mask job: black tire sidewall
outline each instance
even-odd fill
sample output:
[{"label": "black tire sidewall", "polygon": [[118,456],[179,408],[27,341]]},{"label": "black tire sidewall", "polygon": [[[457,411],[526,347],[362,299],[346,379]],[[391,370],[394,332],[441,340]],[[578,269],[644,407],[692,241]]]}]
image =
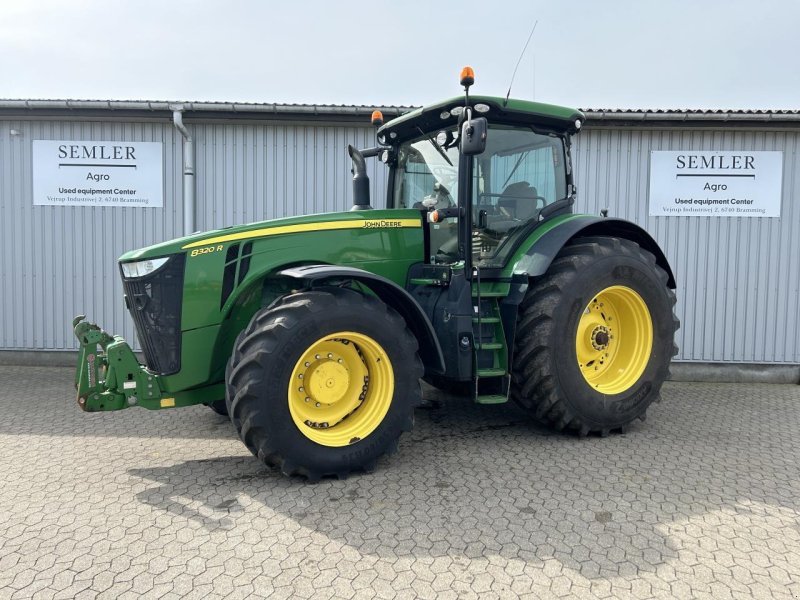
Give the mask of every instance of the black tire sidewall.
[{"label": "black tire sidewall", "polygon": [[[554,312],[555,324],[552,343],[553,370],[563,391],[563,400],[573,413],[580,415],[581,421],[593,429],[605,429],[623,426],[642,414],[653,400],[666,376],[673,349],[672,304],[665,285],[655,267],[641,254],[632,256],[621,254],[606,255],[591,261],[562,289],[563,301]],[[598,392],[585,379],[579,368],[575,344],[579,320],[589,302],[601,291],[612,286],[623,286],[633,289],[642,297],[649,311],[653,328],[653,343],[649,360],[641,376],[629,389],[619,394],[609,395]]]}]

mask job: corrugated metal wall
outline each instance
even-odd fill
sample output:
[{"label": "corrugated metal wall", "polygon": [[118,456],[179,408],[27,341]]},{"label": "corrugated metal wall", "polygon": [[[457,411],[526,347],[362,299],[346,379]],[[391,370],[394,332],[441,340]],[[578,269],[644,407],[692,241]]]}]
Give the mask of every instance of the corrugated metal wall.
[{"label": "corrugated metal wall", "polygon": [[[798,133],[743,130],[729,126],[723,131],[691,129],[588,129],[576,138],[574,153],[579,194],[577,210],[597,214],[601,208],[645,226],[665,249],[678,278],[679,360],[781,363],[800,363],[800,267],[796,258],[800,253],[800,209],[793,199],[798,196]],[[75,349],[69,321],[81,311],[110,330],[134,341],[133,325],[122,306],[122,294],[115,260],[123,251],[181,235],[182,217],[181,190],[181,138],[167,122],[73,121],[0,121],[0,305],[0,349]],[[352,201],[347,143],[362,147],[374,143],[372,128],[313,124],[261,124],[220,122],[189,125],[196,140],[197,227],[205,229],[296,214],[348,209]],[[785,153],[782,218],[648,217],[647,200],[650,150],[781,150]],[[165,200],[163,209],[54,207],[32,207],[31,141],[35,139],[160,141],[164,143]],[[373,201],[381,206],[385,198],[386,173],[378,161],[370,161]],[[22,132],[12,137],[10,129]]]},{"label": "corrugated metal wall", "polygon": [[[349,157],[346,150],[348,143],[360,148],[375,146],[374,128],[359,127],[300,125],[250,125],[210,124],[194,126],[197,182],[197,225],[200,230],[287,216],[347,210],[352,206],[352,180]],[[386,168],[376,160],[369,160],[368,165],[373,206],[385,207],[386,183]]]},{"label": "corrugated metal wall", "polygon": [[[109,330],[132,336],[133,330],[129,318],[123,313],[120,283],[114,260],[126,249],[174,235],[182,220],[180,209],[172,199],[180,196],[181,184],[180,142],[169,125],[157,123],[128,124],[116,122],[0,121],[0,220],[2,231],[0,238],[0,274],[3,284],[0,290],[0,347],[7,349],[72,349],[78,347],[70,329],[72,318],[81,311],[107,324]],[[32,143],[33,139],[158,141],[164,144],[165,209],[133,209],[32,206]],[[17,130],[21,135],[10,135],[10,129]]]},{"label": "corrugated metal wall", "polygon": [[[577,137],[574,155],[579,192],[577,211],[598,214],[601,208],[609,208],[610,215],[625,218],[644,226],[656,239],[665,251],[677,278],[678,314],[682,324],[677,340],[680,350],[676,360],[710,362],[727,361],[751,363],[800,363],[800,343],[798,339],[800,316],[800,174],[797,132],[769,132],[738,129],[729,124],[724,130],[672,129],[663,130],[589,129]],[[779,150],[784,152],[783,186],[781,218],[705,217],[648,217],[649,152],[658,150]]]},{"label": "corrugated metal wall", "polygon": [[[116,258],[126,251],[182,235],[182,140],[170,122],[68,121],[0,121],[0,327],[0,349],[69,350],[78,348],[70,327],[73,316],[82,312],[108,330],[136,343],[133,324],[124,307]],[[189,125],[195,139],[197,192],[197,228],[203,230],[252,221],[301,214],[348,209],[352,204],[352,184],[347,144],[363,147],[375,144],[372,127],[211,123]],[[164,208],[58,207],[32,206],[32,143],[35,139],[133,141],[158,141],[164,144]],[[373,204],[385,207],[386,174],[382,164],[370,160]]]}]

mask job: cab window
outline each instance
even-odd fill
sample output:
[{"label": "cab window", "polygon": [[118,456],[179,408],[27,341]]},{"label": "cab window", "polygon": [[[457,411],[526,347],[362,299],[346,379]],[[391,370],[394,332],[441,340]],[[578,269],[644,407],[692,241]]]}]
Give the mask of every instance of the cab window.
[{"label": "cab window", "polygon": [[499,266],[507,251],[513,244],[511,240],[539,217],[539,212],[546,206],[564,198],[566,193],[565,151],[562,137],[538,133],[528,129],[496,127],[490,127],[486,151],[476,158],[473,210],[473,256],[482,266]]}]

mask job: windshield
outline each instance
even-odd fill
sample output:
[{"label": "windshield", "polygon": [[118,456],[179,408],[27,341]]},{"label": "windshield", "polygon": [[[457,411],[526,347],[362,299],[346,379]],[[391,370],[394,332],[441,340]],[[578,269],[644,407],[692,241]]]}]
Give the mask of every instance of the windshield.
[{"label": "windshield", "polygon": [[402,144],[399,148],[393,200],[393,208],[438,208],[452,206],[456,204],[458,174],[457,170],[459,153],[454,138],[454,129],[443,131],[439,138],[442,144],[428,134],[413,141]]},{"label": "windshield", "polygon": [[[503,261],[513,245],[513,240],[529,224],[536,221],[542,208],[566,197],[565,147],[563,137],[553,134],[541,134],[527,128],[490,125],[485,152],[475,157],[473,174],[472,221],[472,251],[474,259],[484,266],[495,266]],[[429,210],[455,206],[457,201],[458,163],[459,155],[455,129],[451,128],[402,143],[398,149],[392,204],[393,208],[415,208]],[[458,226],[456,217],[430,226],[431,262],[451,262],[458,259]]]}]

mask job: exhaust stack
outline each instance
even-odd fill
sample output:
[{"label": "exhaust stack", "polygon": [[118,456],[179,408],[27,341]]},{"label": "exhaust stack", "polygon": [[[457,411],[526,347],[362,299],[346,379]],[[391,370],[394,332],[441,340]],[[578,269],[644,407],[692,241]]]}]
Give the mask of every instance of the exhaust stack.
[{"label": "exhaust stack", "polygon": [[368,210],[373,208],[370,204],[370,195],[369,178],[366,172],[366,163],[363,154],[357,149],[351,145],[348,145],[348,152],[352,160],[353,186],[353,206],[351,210]]}]

